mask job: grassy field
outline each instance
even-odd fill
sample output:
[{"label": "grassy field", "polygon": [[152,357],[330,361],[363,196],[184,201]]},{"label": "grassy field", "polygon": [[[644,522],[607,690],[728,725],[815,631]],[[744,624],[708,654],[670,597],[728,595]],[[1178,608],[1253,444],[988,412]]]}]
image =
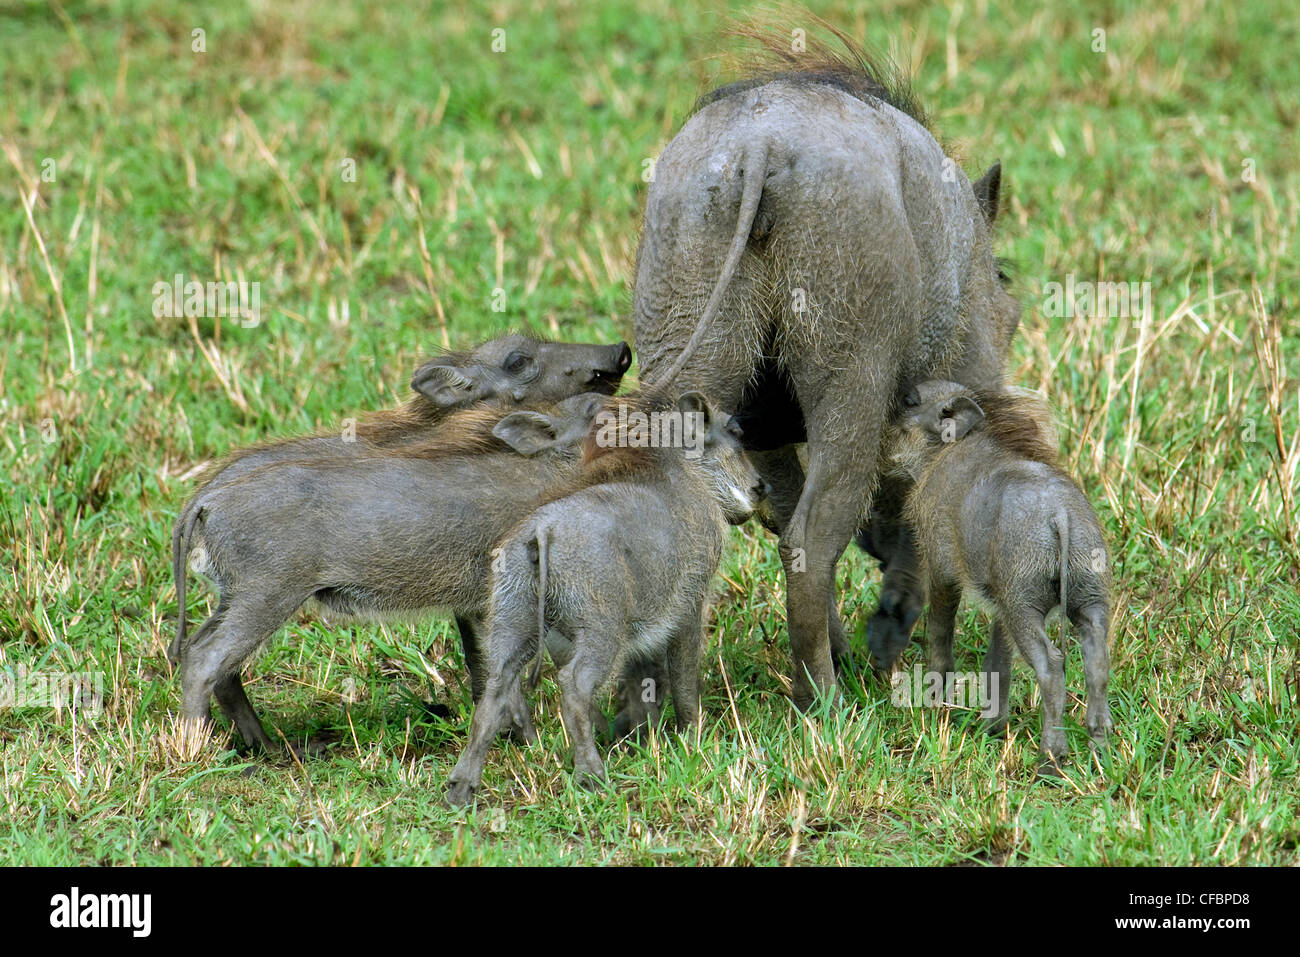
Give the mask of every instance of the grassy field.
[{"label": "grassy field", "polygon": [[[607,792],[575,790],[550,669],[536,702],[540,744],[494,751],[476,811],[449,811],[441,797],[468,723],[469,695],[451,623],[332,626],[301,613],[246,670],[250,696],[273,730],[325,748],[305,763],[241,754],[226,735],[194,751],[176,731],[179,684],[164,659],[178,612],[169,559],[171,525],[201,466],[242,443],[317,429],[402,400],[419,358],[514,328],[580,341],[630,339],[630,273],[645,190],[641,172],[682,123],[696,95],[727,74],[724,4],[522,3],[243,2],[179,9],[165,0],[19,0],[0,9],[0,671],[102,672],[102,712],[27,706],[0,710],[0,863],[1299,864],[1300,520],[1295,502],[1300,429],[1296,347],[1300,29],[1290,2],[1108,2],[1089,18],[1064,1],[1026,15],[985,3],[815,4],[818,14],[909,62],[942,140],[972,178],[999,157],[1005,173],[998,253],[1013,259],[1025,317],[1009,363],[1013,382],[1046,391],[1057,412],[1065,461],[1099,512],[1114,556],[1113,748],[1090,760],[1082,727],[1082,673],[1073,639],[1069,670],[1072,764],[1060,782],[1036,779],[1037,697],[1027,666],[1018,660],[1007,739],[985,739],[959,710],[894,707],[887,682],[868,674],[847,677],[843,702],[803,716],[789,705],[783,590],[774,540],[753,523],[736,531],[722,567],[707,648],[700,733],[612,751]],[[261,323],[155,317],[153,285],[174,277],[259,281]],[[1150,282],[1154,309],[1146,319],[1054,315],[1049,284],[1076,281]],[[859,633],[879,589],[874,564],[852,549],[840,564],[843,615]],[[988,638],[988,620],[966,611],[959,622],[958,668],[975,668]],[[214,597],[191,586],[188,618],[201,622]],[[452,706],[450,721],[424,708],[431,698]]]}]

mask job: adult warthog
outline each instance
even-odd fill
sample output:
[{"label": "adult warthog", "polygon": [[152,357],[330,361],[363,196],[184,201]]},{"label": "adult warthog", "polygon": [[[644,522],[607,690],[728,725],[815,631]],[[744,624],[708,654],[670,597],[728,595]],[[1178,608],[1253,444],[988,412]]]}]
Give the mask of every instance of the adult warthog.
[{"label": "adult warthog", "polygon": [[[656,163],[638,253],[634,305],[635,336],[644,381],[701,390],[735,413],[770,491],[786,578],[794,702],[801,707],[835,686],[832,653],[848,651],[835,608],[834,567],[845,546],[871,510],[881,432],[906,384],[939,377],[986,390],[1002,386],[1005,354],[1019,320],[1020,305],[1004,290],[989,237],[998,202],[1000,171],[996,165],[973,186],[927,129],[914,97],[894,68],[886,68],[838,35],[844,51],[820,47],[798,54],[764,37],[783,69],[709,93]],[[794,446],[807,441],[806,479]]]}]

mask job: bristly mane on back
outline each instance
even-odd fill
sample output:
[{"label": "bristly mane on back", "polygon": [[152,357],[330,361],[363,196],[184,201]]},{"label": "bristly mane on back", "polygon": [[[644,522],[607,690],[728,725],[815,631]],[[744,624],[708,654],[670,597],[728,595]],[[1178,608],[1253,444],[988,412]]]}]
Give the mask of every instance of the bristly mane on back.
[{"label": "bristly mane on back", "polygon": [[[493,433],[493,428],[514,409],[504,400],[462,409],[453,410],[436,423],[436,428],[415,426],[406,437],[407,441],[385,447],[376,443],[375,453],[381,456],[426,459],[433,459],[445,456],[486,454],[511,451],[510,447]],[[363,431],[358,426],[358,437]]]},{"label": "bristly mane on back", "polygon": [[[372,455],[407,458],[432,459],[444,456],[510,451],[510,447],[492,433],[492,427],[513,409],[508,403],[498,402],[446,412],[416,398],[397,408],[369,413],[356,424],[356,450],[354,459]],[[267,441],[237,449],[206,467],[199,476],[197,486],[200,490],[229,466],[253,454],[280,448],[301,448],[301,457],[287,456],[280,461],[312,461],[329,464],[311,451],[310,442],[321,439],[340,438],[341,432],[334,430]]]},{"label": "bristly mane on back", "polygon": [[1011,392],[990,390],[974,392],[975,399],[984,413],[981,430],[1008,452],[1018,457],[1054,466],[1058,466],[1059,450],[1051,445],[1035,413],[1042,414],[1037,402]]},{"label": "bristly mane on back", "polygon": [[718,88],[702,95],[693,107],[692,112],[728,96],[777,80],[833,86],[872,105],[884,102],[913,118],[925,128],[930,129],[928,117],[906,74],[887,54],[865,48],[836,27],[817,17],[800,12],[800,23],[810,22],[834,38],[835,43],[812,37],[807,37],[802,53],[792,50],[791,32],[757,20],[728,31],[730,35],[753,41],[761,48],[746,64],[750,77]]}]

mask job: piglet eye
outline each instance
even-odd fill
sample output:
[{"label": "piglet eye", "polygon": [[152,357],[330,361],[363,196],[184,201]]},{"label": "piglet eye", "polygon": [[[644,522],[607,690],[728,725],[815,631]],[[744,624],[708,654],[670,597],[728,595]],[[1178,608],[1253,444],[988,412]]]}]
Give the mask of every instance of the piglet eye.
[{"label": "piglet eye", "polygon": [[903,400],[905,407],[912,408],[916,407],[920,405],[920,397],[917,390],[913,388],[906,393]]},{"label": "piglet eye", "polygon": [[531,362],[531,358],[525,354],[520,352],[515,352],[508,356],[504,366],[507,372],[514,373],[518,373],[524,370]]}]

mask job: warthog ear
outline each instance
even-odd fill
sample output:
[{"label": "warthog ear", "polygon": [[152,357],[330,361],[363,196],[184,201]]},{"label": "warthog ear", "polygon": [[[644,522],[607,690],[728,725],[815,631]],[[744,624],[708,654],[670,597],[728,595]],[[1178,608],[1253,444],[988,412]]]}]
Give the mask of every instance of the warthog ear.
[{"label": "warthog ear", "polygon": [[454,366],[434,360],[419,368],[415,373],[411,381],[411,388],[429,398],[436,406],[445,409],[451,408],[475,398],[472,392],[474,381]]},{"label": "warthog ear", "polygon": [[584,393],[577,398],[578,407],[577,411],[579,415],[588,421],[594,419],[599,411],[604,407],[607,397],[601,393]]},{"label": "warthog ear", "polygon": [[1001,170],[1000,161],[996,161],[973,186],[975,196],[985,217],[987,223],[991,225],[995,222],[999,208]]},{"label": "warthog ear", "polygon": [[558,438],[556,428],[552,419],[541,413],[533,411],[518,411],[505,416],[493,427],[492,434],[508,445],[520,455],[531,456],[553,446]]},{"label": "warthog ear", "polygon": [[962,438],[985,418],[984,412],[974,399],[965,395],[958,395],[939,409],[929,427],[945,442],[953,442]]},{"label": "warthog ear", "polygon": [[707,401],[701,393],[694,391],[681,394],[677,403],[678,409],[683,415],[691,414],[700,416],[699,423],[704,429],[708,429],[710,422],[710,415]]}]

